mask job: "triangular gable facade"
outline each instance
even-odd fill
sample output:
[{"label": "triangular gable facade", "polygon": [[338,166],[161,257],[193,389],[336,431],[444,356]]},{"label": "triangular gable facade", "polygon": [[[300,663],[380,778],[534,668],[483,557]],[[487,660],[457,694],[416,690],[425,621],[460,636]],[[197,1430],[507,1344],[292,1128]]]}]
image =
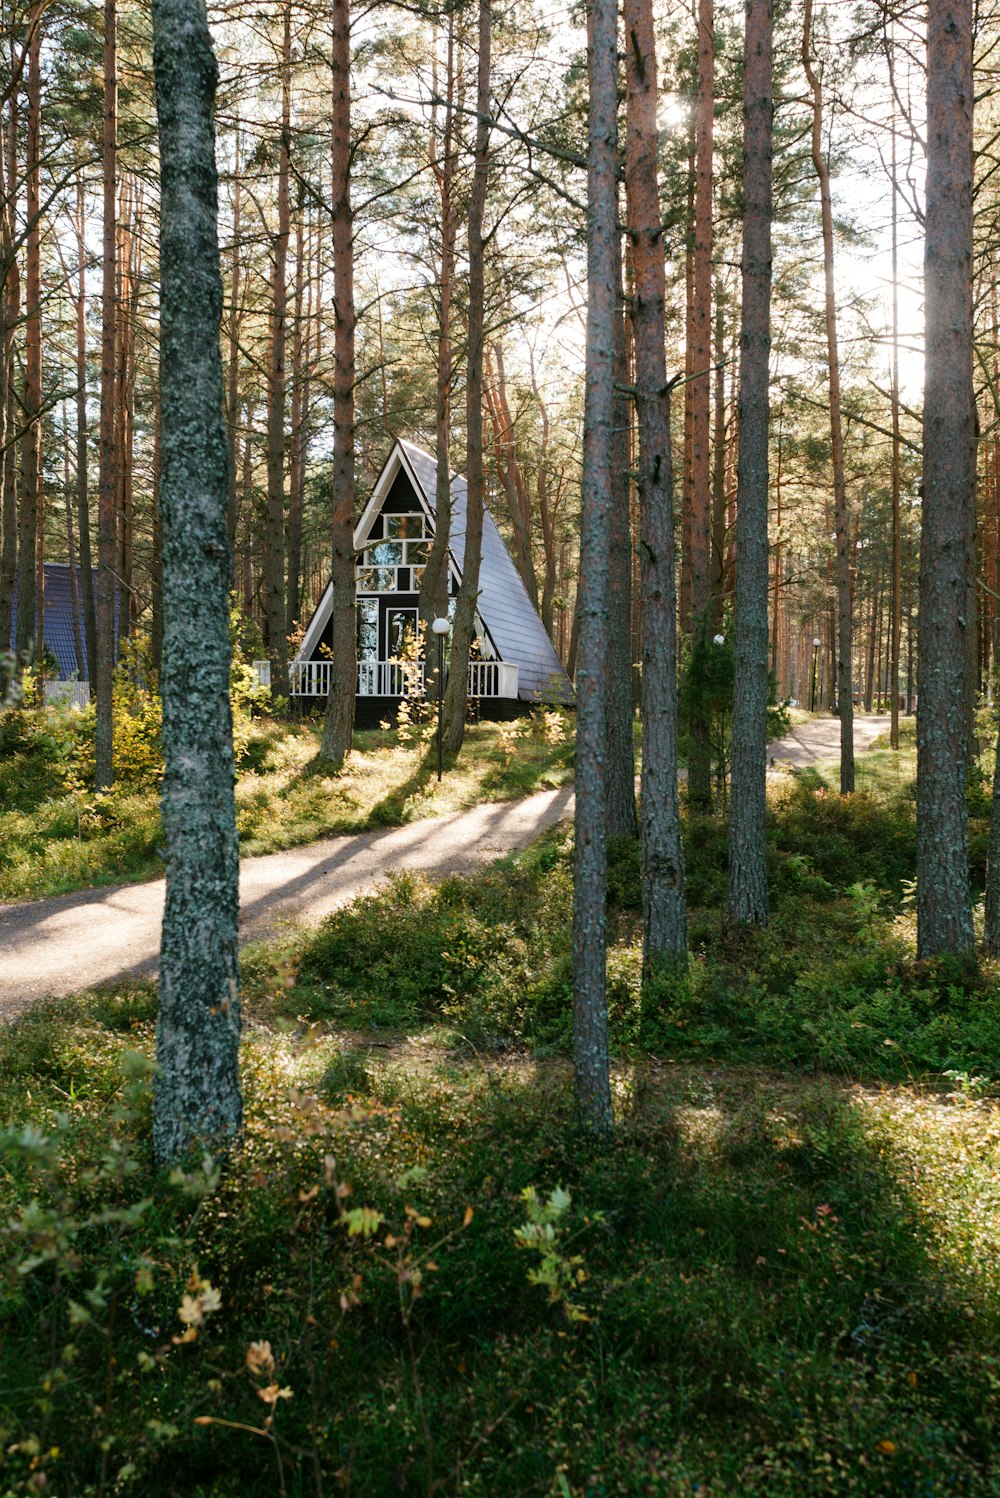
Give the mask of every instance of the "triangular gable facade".
[{"label": "triangular gable facade", "polygon": [[[367,651],[384,660],[392,652],[401,623],[410,619],[419,590],[419,563],[435,527],[436,459],[410,442],[398,441],[389,455],[356,528],[354,542],[358,555],[359,659]],[[484,509],[478,614],[482,627],[480,638],[483,657],[517,668],[516,697],[522,701],[572,702],[574,691],[489,511]],[[460,581],[465,548],[467,487],[464,477],[451,476],[452,519],[450,540],[451,592],[454,597]],[[309,624],[295,662],[321,661],[332,610],[332,587],[328,586]],[[382,561],[387,565],[363,565]]]}]

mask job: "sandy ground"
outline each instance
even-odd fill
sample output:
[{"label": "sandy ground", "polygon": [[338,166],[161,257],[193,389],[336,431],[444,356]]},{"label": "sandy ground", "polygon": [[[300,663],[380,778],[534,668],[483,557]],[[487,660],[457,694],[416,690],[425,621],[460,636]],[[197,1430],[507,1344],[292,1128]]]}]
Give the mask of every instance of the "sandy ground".
[{"label": "sandy ground", "polygon": [[[257,940],[276,933],[287,923],[313,923],[375,885],[389,871],[416,870],[433,877],[469,872],[532,841],[541,832],[573,814],[573,789],[566,787],[511,802],[488,804],[447,817],[416,821],[403,827],[331,839],[283,852],[245,860],[240,872],[241,940]],[[122,977],[155,975],[164,898],[163,880],[82,891],[40,901],[0,906],[0,1019],[10,1019],[34,1001],[49,996],[58,997]],[[839,752],[839,720],[816,719],[769,746],[769,763],[801,766]],[[855,749],[864,750],[888,725],[888,718],[856,718]]]}]

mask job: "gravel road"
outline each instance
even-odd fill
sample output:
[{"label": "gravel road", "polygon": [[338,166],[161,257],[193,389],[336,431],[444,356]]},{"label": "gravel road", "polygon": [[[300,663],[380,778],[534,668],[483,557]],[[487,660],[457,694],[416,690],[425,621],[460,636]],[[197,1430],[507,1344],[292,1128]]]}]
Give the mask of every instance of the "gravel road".
[{"label": "gravel road", "polygon": [[[573,814],[573,789],[565,787],[516,801],[484,805],[450,816],[413,822],[403,827],[336,838],[241,863],[241,940],[256,940],[278,932],[286,923],[313,923],[372,887],[390,870],[414,870],[436,877],[467,872],[526,845],[546,829]],[[40,998],[64,995],[126,976],[149,976],[156,973],[165,884],[161,881],[99,888],[33,902],[0,906],[0,1021],[9,1019]],[[838,753],[839,721],[816,719],[769,746],[769,760],[800,766]],[[856,718],[855,747],[863,751],[888,725],[888,718]]]}]

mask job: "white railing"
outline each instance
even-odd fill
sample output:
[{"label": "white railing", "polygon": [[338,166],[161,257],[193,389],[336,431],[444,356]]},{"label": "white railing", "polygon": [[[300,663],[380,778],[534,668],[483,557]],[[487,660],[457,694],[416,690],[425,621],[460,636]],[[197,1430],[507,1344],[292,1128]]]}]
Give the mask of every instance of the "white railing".
[{"label": "white railing", "polygon": [[507,698],[516,698],[518,689],[518,665],[497,661],[479,660],[469,662],[469,672],[468,695],[474,697]]},{"label": "white railing", "polygon": [[[358,695],[378,697],[421,697],[424,693],[424,670],[422,661],[412,665],[391,661],[361,660],[358,664]],[[518,666],[500,661],[470,661],[468,695],[472,697],[516,698],[518,687]],[[329,660],[294,661],[289,666],[290,691],[293,696],[326,697],[330,691],[332,664]]]}]

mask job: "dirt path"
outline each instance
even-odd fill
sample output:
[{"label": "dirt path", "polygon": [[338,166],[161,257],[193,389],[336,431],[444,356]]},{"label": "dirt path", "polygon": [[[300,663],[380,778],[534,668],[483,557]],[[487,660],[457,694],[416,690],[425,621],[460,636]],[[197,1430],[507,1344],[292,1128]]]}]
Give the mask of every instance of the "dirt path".
[{"label": "dirt path", "polygon": [[[256,940],[274,934],[289,922],[310,924],[374,886],[388,871],[408,869],[434,876],[469,872],[532,841],[538,834],[573,814],[573,789],[566,787],[510,802],[487,804],[447,817],[418,821],[399,828],[337,838],[242,862],[240,879],[242,940]],[[163,880],[95,889],[29,903],[0,906],[0,1020],[9,1019],[39,998],[64,995],[123,977],[156,973],[164,894]],[[802,765],[838,752],[838,721],[816,719],[769,747],[769,759]],[[888,719],[855,719],[856,748],[866,749],[887,724]]]}]

